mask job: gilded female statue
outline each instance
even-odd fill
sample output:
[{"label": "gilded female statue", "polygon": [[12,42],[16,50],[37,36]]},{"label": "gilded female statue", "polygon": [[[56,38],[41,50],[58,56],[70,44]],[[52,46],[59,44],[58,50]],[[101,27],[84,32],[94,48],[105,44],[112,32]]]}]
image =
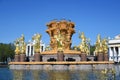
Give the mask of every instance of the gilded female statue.
[{"label": "gilded female statue", "polygon": [[16,47],[15,52],[17,54],[21,53],[25,53],[26,47],[26,43],[24,41],[25,39],[23,34],[22,33],[21,37],[16,40],[14,44],[15,44]]},{"label": "gilded female statue", "polygon": [[103,52],[106,53],[108,52],[108,44],[107,46],[108,41],[105,37],[102,41]]},{"label": "gilded female statue", "polygon": [[26,47],[26,43],[24,42],[25,40],[23,33],[20,38],[21,51],[22,54],[25,53]]},{"label": "gilded female statue", "polygon": [[19,54],[20,52],[20,50],[19,39],[16,39],[15,43],[14,41],[15,49],[15,54]]},{"label": "gilded female statue", "polygon": [[98,34],[95,46],[96,48],[95,47],[95,52],[96,54],[99,53],[103,52],[103,46],[102,48],[101,38],[100,34]]},{"label": "gilded female statue", "polygon": [[32,37],[33,38],[31,39],[35,41],[35,45],[34,46],[35,52],[40,52],[40,43],[41,35],[40,34],[36,34]]},{"label": "gilded female statue", "polygon": [[90,52],[89,47],[89,43],[88,45],[89,41],[88,38],[87,40],[84,34],[84,32],[83,32],[79,34],[79,38],[81,39],[81,44],[79,46],[80,51],[83,53],[89,54]]}]

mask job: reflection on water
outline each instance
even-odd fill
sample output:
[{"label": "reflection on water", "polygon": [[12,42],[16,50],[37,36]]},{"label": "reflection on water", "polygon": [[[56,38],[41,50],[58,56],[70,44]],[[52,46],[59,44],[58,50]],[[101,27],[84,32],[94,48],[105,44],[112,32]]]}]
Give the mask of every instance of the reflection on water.
[{"label": "reflection on water", "polygon": [[[12,80],[104,80],[108,79],[108,77],[107,79],[108,75],[105,75],[101,74],[101,71],[44,71],[30,70],[24,70],[26,71],[22,70],[18,71],[20,70],[15,70],[13,71],[14,77],[13,76],[14,79]],[[111,79],[113,80],[112,77]]]},{"label": "reflection on water", "polygon": [[[117,72],[116,75],[112,74],[112,72],[109,72],[105,74],[101,73],[101,71],[99,70],[94,70],[86,71],[88,70],[84,71],[66,71],[68,70],[64,71],[49,71],[33,70],[12,70],[12,72],[14,76],[13,75],[13,80],[119,80],[120,78],[120,74],[119,70],[118,72],[116,71]],[[118,71],[119,69],[119,67],[116,67]]]},{"label": "reflection on water", "polygon": [[52,71],[48,71],[34,70],[11,70],[7,68],[0,68],[0,80],[120,80],[120,66],[115,66],[116,75],[115,73],[115,75],[111,73],[113,72],[109,71],[108,72],[104,74],[103,74],[101,69],[101,71],[99,70],[91,70],[87,71],[89,70],[83,71],[74,71],[76,70],[69,71],[65,70],[67,71],[54,71],[56,70]]}]

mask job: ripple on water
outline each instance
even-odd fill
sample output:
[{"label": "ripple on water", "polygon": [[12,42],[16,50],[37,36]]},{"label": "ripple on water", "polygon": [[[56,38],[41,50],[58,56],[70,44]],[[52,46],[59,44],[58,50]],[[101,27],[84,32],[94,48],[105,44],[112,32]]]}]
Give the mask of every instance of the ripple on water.
[{"label": "ripple on water", "polygon": [[[0,80],[107,80],[105,79],[110,80],[109,78],[112,78],[111,74],[102,74],[100,70],[92,70],[86,71],[88,70],[82,71],[84,70],[80,71],[74,70],[69,71],[67,70],[62,71],[58,70],[60,71],[54,70],[49,71],[47,70],[11,70],[5,67],[6,68],[0,68]],[[115,76],[115,80],[120,80],[120,65],[116,65],[115,68],[116,72]]]}]

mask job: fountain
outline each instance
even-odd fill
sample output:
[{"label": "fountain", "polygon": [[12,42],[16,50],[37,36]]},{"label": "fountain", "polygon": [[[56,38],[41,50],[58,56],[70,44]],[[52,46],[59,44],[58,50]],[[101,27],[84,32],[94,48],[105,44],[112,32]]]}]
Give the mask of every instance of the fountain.
[{"label": "fountain", "polygon": [[41,35],[39,34],[34,35],[32,38],[35,42],[34,47],[34,53],[35,51],[34,57],[34,61],[28,62],[25,61],[25,47],[24,36],[20,37],[22,38],[17,39],[15,44],[16,48],[15,53],[15,62],[11,62],[9,63],[10,67],[10,69],[32,69],[49,70],[81,70],[86,69],[84,70],[93,69],[101,69],[108,68],[109,65],[109,68],[113,68],[113,62],[108,61],[108,57],[107,52],[108,52],[107,47],[107,43],[106,45],[107,40],[105,39],[101,40],[99,35],[98,35],[96,43],[96,48],[95,50],[98,61],[87,61],[88,56],[90,52],[89,49],[89,40],[86,38],[84,33],[82,32],[79,36],[81,40],[81,41],[80,45],[76,46],[76,48],[79,48],[79,51],[75,49],[76,50],[71,50],[72,39],[71,41],[72,36],[75,32],[74,28],[75,26],[74,22],[63,20],[59,21],[51,21],[51,22],[47,24],[48,29],[45,31],[49,34],[50,38],[50,49],[46,50],[48,51],[40,52],[40,43]]}]

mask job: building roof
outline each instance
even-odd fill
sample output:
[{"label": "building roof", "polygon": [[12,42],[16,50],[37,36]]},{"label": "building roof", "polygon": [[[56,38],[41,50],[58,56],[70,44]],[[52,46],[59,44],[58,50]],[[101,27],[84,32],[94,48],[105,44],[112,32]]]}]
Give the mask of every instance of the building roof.
[{"label": "building roof", "polygon": [[120,34],[116,36],[115,35],[114,39],[110,39],[108,42],[108,45],[111,46],[120,46]]},{"label": "building roof", "polygon": [[117,39],[111,39],[113,40],[109,40],[108,43],[109,44],[120,44],[120,38],[119,40]]},{"label": "building roof", "polygon": [[120,41],[120,34],[116,36],[115,35],[115,39],[119,39]]}]

